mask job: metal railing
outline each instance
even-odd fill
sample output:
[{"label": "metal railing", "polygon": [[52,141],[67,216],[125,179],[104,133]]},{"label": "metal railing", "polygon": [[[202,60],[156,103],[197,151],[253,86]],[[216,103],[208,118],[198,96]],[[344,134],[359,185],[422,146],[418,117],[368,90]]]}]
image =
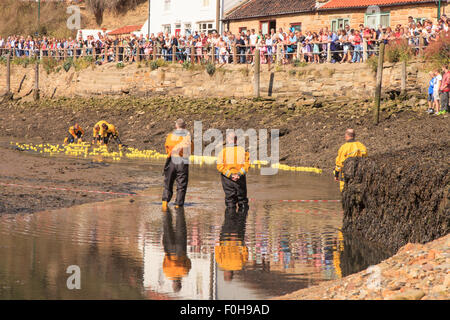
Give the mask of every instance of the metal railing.
[{"label": "metal railing", "polygon": [[[186,61],[191,63],[248,64],[254,62],[256,49],[259,49],[262,64],[287,64],[299,61],[310,63],[328,63],[340,61],[364,62],[373,55],[378,55],[379,43],[386,40],[369,40],[363,39],[360,44],[345,42],[319,42],[287,44],[259,45],[253,46],[247,45],[243,46],[235,45],[215,46],[211,44],[204,46],[183,45],[168,47],[150,44],[135,47],[116,45],[106,45],[102,47],[81,47],[26,49],[0,47],[0,56],[5,56],[9,53],[11,58],[32,58],[36,59],[51,58],[62,61],[69,59],[78,59],[88,57],[93,61],[101,63],[120,62],[130,62],[153,61],[159,59],[174,63],[181,63]],[[399,41],[407,41],[416,55],[422,55],[428,43],[424,37],[411,37],[402,39]]]}]

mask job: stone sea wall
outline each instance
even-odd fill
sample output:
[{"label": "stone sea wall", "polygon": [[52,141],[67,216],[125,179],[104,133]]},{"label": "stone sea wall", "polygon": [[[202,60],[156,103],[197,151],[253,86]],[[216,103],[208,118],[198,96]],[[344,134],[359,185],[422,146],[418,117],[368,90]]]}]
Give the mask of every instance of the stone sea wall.
[{"label": "stone sea wall", "polygon": [[[184,70],[181,65],[173,64],[153,70],[144,64],[131,64],[119,69],[114,62],[101,66],[90,67],[76,72],[73,67],[67,72],[61,67],[58,72],[48,74],[40,67],[40,90],[43,97],[63,97],[131,94],[136,96],[163,95],[180,95],[188,97],[253,97],[253,65],[232,65],[216,66],[216,72],[211,76],[202,68],[197,66],[192,70]],[[307,100],[323,97],[330,98],[338,97],[365,98],[373,97],[375,86],[375,74],[367,64],[321,64],[302,67],[261,65],[261,95],[276,97],[292,96]],[[11,65],[11,89],[15,97],[31,96],[31,91],[34,86],[34,66],[26,66]],[[428,80],[421,63],[410,63],[407,69],[407,86],[410,91],[425,91]],[[383,92],[399,91],[401,84],[401,64],[386,64],[383,77]],[[0,93],[6,89],[6,68],[3,64],[0,68]]]}]

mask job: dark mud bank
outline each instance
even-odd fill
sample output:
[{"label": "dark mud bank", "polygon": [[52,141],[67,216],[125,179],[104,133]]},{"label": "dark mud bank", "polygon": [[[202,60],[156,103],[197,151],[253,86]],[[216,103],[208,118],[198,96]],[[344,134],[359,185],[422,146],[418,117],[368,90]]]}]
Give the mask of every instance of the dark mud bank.
[{"label": "dark mud bank", "polygon": [[450,145],[448,142],[425,148],[415,147],[376,157],[362,159],[353,158],[346,161],[344,171],[346,183],[342,196],[344,211],[343,231],[359,234],[366,239],[395,250],[408,243],[425,243],[446,235],[450,232],[450,189],[449,156]]}]

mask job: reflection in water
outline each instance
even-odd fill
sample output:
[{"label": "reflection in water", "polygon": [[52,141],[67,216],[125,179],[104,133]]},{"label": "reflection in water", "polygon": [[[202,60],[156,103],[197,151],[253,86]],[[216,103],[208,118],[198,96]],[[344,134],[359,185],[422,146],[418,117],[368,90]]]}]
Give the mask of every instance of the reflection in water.
[{"label": "reflection in water", "polygon": [[[339,203],[285,203],[281,199],[335,199],[340,194],[335,185],[329,183],[328,177],[302,174],[282,174],[272,177],[249,175],[249,194],[253,201],[248,211],[238,213],[225,211],[220,182],[216,172],[203,168],[191,172],[186,209],[161,213],[161,203],[151,200],[161,194],[161,188],[152,187],[131,203],[127,198],[34,214],[6,215],[0,216],[0,299],[254,299],[264,299],[284,294],[328,280],[345,276],[375,263],[390,254],[371,246],[361,246],[361,242],[339,232],[342,221],[342,211]],[[66,271],[70,265],[78,265],[81,270],[81,290],[67,290],[66,283],[68,275]]]},{"label": "reflection in water", "polygon": [[245,237],[245,228],[248,211],[248,206],[246,206],[236,212],[236,207],[227,207],[225,213],[225,217],[220,236],[220,241],[215,247],[215,259],[220,269],[224,271],[224,281],[231,281],[235,271],[241,271],[248,259],[248,249],[245,245],[244,239]]},{"label": "reflection in water", "polygon": [[191,261],[187,256],[187,237],[185,216],[183,207],[175,208],[176,214],[176,223],[174,231],[172,220],[172,213],[170,209],[164,214],[163,219],[164,230],[163,237],[163,244],[165,255],[163,265],[163,270],[166,277],[174,282],[172,285],[174,292],[179,292],[182,287],[182,278],[187,276],[191,268]]}]

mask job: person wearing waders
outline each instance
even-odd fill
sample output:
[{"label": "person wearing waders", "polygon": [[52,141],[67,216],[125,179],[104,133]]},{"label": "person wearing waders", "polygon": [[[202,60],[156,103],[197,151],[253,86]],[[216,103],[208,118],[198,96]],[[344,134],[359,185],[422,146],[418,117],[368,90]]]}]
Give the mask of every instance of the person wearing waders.
[{"label": "person wearing waders", "polygon": [[178,119],[175,123],[175,130],[166,137],[165,148],[167,154],[167,158],[164,169],[164,188],[162,200],[162,210],[167,212],[168,205],[173,195],[173,186],[176,181],[177,187],[177,192],[175,204],[176,208],[184,206],[185,198],[188,184],[189,168],[189,159],[192,148],[191,134],[186,129],[186,125],[183,119]]},{"label": "person wearing waders", "polygon": [[338,155],[336,159],[336,166],[334,171],[335,181],[340,181],[340,191],[342,192],[345,184],[344,180],[344,176],[343,172],[344,162],[347,158],[354,157],[367,157],[367,149],[362,143],[355,141],[356,135],[355,131],[352,129],[347,129],[345,133],[345,139],[346,143],[341,146],[338,152]]},{"label": "person wearing waders", "polygon": [[247,187],[246,180],[246,175],[250,167],[249,158],[249,153],[245,151],[245,149],[237,144],[237,138],[234,132],[227,134],[226,145],[219,153],[217,157],[217,169],[221,175],[222,186],[225,193],[225,203],[227,208],[230,208],[236,212],[236,207],[238,204],[240,210],[244,210],[248,209]]}]

